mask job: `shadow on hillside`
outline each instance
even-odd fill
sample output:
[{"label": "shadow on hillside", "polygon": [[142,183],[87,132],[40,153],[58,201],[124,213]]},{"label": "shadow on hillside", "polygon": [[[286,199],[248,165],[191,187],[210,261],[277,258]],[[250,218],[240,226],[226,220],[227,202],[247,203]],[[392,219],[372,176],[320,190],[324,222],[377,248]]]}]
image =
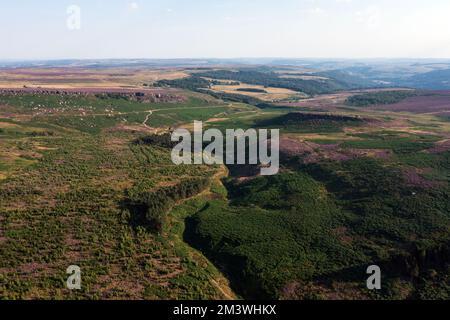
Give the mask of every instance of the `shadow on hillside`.
[{"label": "shadow on hillside", "polygon": [[[192,247],[202,252],[229,281],[231,289],[240,297],[246,299],[269,300],[275,298],[274,293],[268,293],[259,279],[245,274],[245,270],[248,264],[246,256],[232,255],[221,252],[219,256],[214,250],[207,250],[204,243],[209,243],[212,239],[202,238],[198,230],[198,220],[193,216],[185,219],[185,230],[182,239]],[[226,243],[230,243],[231,239],[222,239],[221,243],[217,243],[217,247],[223,247]],[[208,203],[203,209],[198,212],[200,212],[208,208]]]},{"label": "shadow on hillside", "polygon": [[144,203],[137,203],[129,199],[123,199],[119,204],[120,208],[123,210],[129,211],[130,215],[128,222],[131,227],[135,230],[139,227],[144,227],[148,232],[152,231],[151,225],[146,217],[147,207]]}]

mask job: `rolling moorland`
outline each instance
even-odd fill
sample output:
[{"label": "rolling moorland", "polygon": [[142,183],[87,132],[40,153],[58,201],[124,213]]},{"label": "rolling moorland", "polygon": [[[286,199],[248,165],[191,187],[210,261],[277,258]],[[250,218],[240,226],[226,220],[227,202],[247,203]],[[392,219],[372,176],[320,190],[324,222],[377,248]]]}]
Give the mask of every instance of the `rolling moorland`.
[{"label": "rolling moorland", "polygon": [[[0,299],[413,299],[450,299],[450,91],[446,91],[443,62],[405,63],[370,64],[299,60],[244,65],[242,61],[213,61],[203,64],[195,61],[126,63],[122,62],[64,62],[35,65],[5,66],[0,71],[0,216]],[[281,171],[276,176],[258,176],[258,165],[201,166],[172,164],[170,133],[175,128],[192,129],[193,120],[203,120],[208,128],[280,128]],[[366,288],[367,266],[377,263],[383,271],[382,290],[371,291]],[[72,291],[65,288],[67,266],[80,265],[82,272],[82,289]]]}]

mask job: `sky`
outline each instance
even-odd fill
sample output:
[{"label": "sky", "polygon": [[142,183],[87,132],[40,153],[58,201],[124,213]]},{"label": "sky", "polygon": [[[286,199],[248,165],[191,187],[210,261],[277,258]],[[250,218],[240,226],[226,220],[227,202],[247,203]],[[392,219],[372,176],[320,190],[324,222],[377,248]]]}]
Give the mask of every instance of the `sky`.
[{"label": "sky", "polygon": [[25,0],[0,0],[0,59],[28,60],[33,59],[151,58],[233,58],[256,57],[312,58],[450,58],[450,1],[445,0],[210,0]]}]

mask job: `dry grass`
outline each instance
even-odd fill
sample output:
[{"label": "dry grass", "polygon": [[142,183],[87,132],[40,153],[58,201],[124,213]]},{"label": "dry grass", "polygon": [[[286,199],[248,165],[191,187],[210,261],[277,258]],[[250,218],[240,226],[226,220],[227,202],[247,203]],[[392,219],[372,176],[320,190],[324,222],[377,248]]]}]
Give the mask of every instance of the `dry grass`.
[{"label": "dry grass", "polygon": [[187,77],[187,73],[180,69],[153,69],[147,70],[125,69],[106,69],[96,70],[95,73],[88,69],[78,68],[55,68],[37,69],[24,69],[0,70],[0,88],[10,89],[27,88],[42,88],[46,89],[53,88],[59,89],[96,88],[111,88],[115,89],[124,88],[142,88],[144,83],[151,84],[159,80],[165,79],[170,80]]},{"label": "dry grass", "polygon": [[[270,87],[266,87],[258,85],[253,85],[242,83],[238,85],[216,85],[211,88],[215,91],[222,92],[233,94],[238,94],[245,95],[257,98],[264,101],[280,101],[288,99],[303,98],[306,96],[301,93],[291,90],[287,89]],[[240,91],[237,89],[254,89],[263,90],[267,92],[254,92]]]},{"label": "dry grass", "polygon": [[19,125],[7,122],[0,122],[0,128],[4,129],[9,128],[20,128],[20,126]]}]

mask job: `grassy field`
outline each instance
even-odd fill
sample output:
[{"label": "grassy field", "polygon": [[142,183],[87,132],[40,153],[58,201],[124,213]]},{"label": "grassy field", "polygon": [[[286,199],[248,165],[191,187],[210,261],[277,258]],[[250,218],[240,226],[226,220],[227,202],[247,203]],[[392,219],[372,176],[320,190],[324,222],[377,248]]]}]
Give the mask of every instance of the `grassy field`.
[{"label": "grassy field", "polygon": [[[230,126],[280,128],[284,137],[295,140],[291,147],[297,154],[282,159],[282,174],[275,177],[244,177],[240,174],[226,182],[228,199],[211,201],[188,221],[185,237],[188,242],[203,252],[225,272],[235,290],[247,298],[318,299],[427,299],[449,299],[450,287],[441,281],[449,276],[447,253],[450,239],[450,228],[449,149],[446,143],[449,135],[447,124],[437,117],[406,113],[362,111],[358,109],[341,109],[339,115],[305,111],[292,113],[295,109],[280,108],[217,121],[210,125],[219,128]],[[376,263],[386,270],[383,290],[375,294],[365,287],[364,277],[367,266]]]},{"label": "grassy field", "polygon": [[214,85],[211,89],[215,91],[228,93],[235,94],[243,94],[251,96],[259,99],[263,101],[274,102],[289,101],[301,99],[306,97],[306,95],[300,93],[292,90],[281,88],[266,87],[257,85],[252,85],[244,83],[240,83],[239,85]]},{"label": "grassy field", "polygon": [[[427,275],[433,270],[439,270],[438,274],[447,274],[445,253],[449,244],[450,209],[449,204],[450,190],[448,186],[428,189],[406,185],[396,167],[386,168],[380,163],[370,159],[360,159],[341,163],[327,163],[295,167],[275,177],[261,177],[244,183],[228,185],[230,204],[226,201],[211,201],[189,221],[186,239],[223,268],[233,286],[247,298],[322,299],[369,299],[373,298],[390,299],[413,299],[428,294],[431,287],[439,292],[438,298],[448,299],[450,291],[448,286]],[[366,267],[374,263],[384,266],[384,290],[375,297],[365,286],[364,277]]]},{"label": "grassy field", "polygon": [[[130,145],[131,136],[125,132],[92,137],[76,136],[46,138],[41,143],[56,150],[44,151],[39,162],[29,163],[15,163],[15,174],[2,182],[0,190],[2,219],[0,256],[1,260],[0,296],[4,298],[106,298],[159,299],[172,298],[181,299],[226,298],[217,287],[216,282],[226,282],[217,270],[199,254],[193,251],[181,241],[180,228],[176,225],[181,223],[186,204],[176,209],[171,222],[163,234],[157,235],[147,232],[145,228],[132,225],[132,213],[124,204],[128,198],[159,186],[194,177],[202,176],[207,177],[215,174],[214,168],[168,166],[169,160],[167,152],[156,148]],[[83,289],[79,292],[70,292],[64,288],[65,269],[74,263],[83,269]],[[190,206],[195,207],[201,205],[192,200]]]},{"label": "grassy field", "polygon": [[[183,218],[193,208],[200,207],[207,194],[176,204],[173,215],[161,234],[154,234],[142,226],[134,224],[133,211],[127,205],[129,200],[148,191],[195,177],[212,177],[219,172],[221,168],[174,166],[170,160],[170,151],[163,148],[133,144],[134,140],[143,134],[140,130],[123,129],[120,122],[122,116],[85,115],[81,121],[76,106],[90,104],[92,113],[104,112],[114,102],[117,106],[116,112],[128,112],[137,118],[127,124],[141,125],[146,113],[140,110],[158,109],[168,125],[196,118],[205,119],[225,110],[225,106],[209,106],[206,101],[192,99],[185,104],[142,105],[125,101],[98,101],[93,98],[67,99],[68,109],[58,111],[57,115],[40,115],[31,105],[35,102],[47,110],[59,108],[55,97],[25,96],[18,99],[2,96],[2,101],[20,117],[11,114],[1,120],[0,169],[0,208],[1,216],[0,239],[0,298],[113,299],[120,298],[143,299],[182,299],[231,298],[235,296],[227,287],[227,281],[209,261],[182,241]],[[65,290],[66,267],[76,264],[83,269],[83,286],[80,292]],[[208,112],[199,113],[196,108],[202,108]]]},{"label": "grassy field", "polygon": [[125,69],[119,68],[97,69],[94,71],[88,68],[42,68],[24,69],[19,68],[12,70],[8,69],[0,70],[0,88],[21,88],[25,87],[32,88],[53,88],[65,89],[88,88],[142,88],[144,84],[151,84],[162,79],[171,80],[182,78],[189,75],[183,70],[169,70],[165,69],[157,70],[142,70],[134,68]]}]

